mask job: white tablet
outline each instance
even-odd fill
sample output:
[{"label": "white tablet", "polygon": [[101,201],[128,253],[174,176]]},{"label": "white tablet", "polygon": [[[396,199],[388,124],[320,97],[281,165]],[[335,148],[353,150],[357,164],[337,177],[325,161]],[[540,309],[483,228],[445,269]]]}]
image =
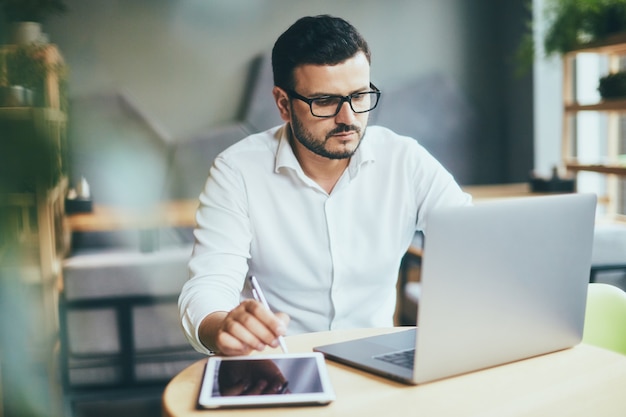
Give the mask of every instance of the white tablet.
[{"label": "white tablet", "polygon": [[227,357],[213,356],[208,358],[199,395],[198,403],[200,408],[244,407],[289,405],[324,405],[335,399],[323,355],[317,352],[305,353],[242,356]]}]

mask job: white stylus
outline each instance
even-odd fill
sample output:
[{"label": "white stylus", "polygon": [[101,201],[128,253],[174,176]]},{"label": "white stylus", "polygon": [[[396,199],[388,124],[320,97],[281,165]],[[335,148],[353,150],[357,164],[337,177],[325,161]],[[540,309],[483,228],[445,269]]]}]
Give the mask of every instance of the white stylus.
[{"label": "white stylus", "polygon": [[[252,292],[255,299],[263,304],[266,309],[271,310],[267,301],[265,297],[255,276],[250,276],[250,280],[252,287]],[[281,348],[284,353],[288,353],[288,351],[283,336],[278,336],[278,341]]]}]

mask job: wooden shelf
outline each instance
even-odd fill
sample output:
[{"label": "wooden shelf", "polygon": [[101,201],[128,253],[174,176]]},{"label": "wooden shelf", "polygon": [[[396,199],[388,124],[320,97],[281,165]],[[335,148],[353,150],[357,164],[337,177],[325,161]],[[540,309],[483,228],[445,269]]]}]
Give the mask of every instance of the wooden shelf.
[{"label": "wooden shelf", "polygon": [[[626,177],[626,162],[621,155],[625,152],[621,144],[624,127],[622,121],[626,113],[626,98],[604,99],[597,102],[579,103],[577,84],[584,81],[590,89],[598,84],[598,78],[586,79],[577,77],[577,57],[582,54],[596,55],[596,62],[606,62],[609,72],[615,72],[623,69],[622,59],[626,54],[626,32],[608,37],[600,42],[586,44],[567,53],[563,58],[563,110],[561,151],[563,164],[571,173],[591,172],[607,176],[596,191],[599,195],[598,203],[604,206],[605,215],[612,216],[623,214],[623,189],[620,178]],[[584,134],[584,129],[579,129],[577,116],[587,112],[604,115],[599,119],[598,132],[599,136]],[[596,149],[602,152],[594,157],[585,154],[587,149]]]},{"label": "wooden shelf", "polygon": [[68,225],[72,232],[96,232],[118,230],[129,230],[152,229],[162,227],[195,227],[195,214],[198,207],[197,198],[189,200],[178,200],[162,202],[149,209],[143,208],[129,208],[101,205],[94,205],[92,212],[71,214],[67,216]]},{"label": "wooden shelf", "polygon": [[6,194],[0,194],[0,206],[4,205],[15,206],[21,206],[25,207],[29,206],[33,206],[36,204],[35,195],[34,193],[10,193]]},{"label": "wooden shelf", "polygon": [[568,170],[578,172],[582,171],[589,172],[594,172],[604,174],[611,174],[621,176],[626,176],[626,164],[586,164],[574,162],[566,162],[565,166]]},{"label": "wooden shelf", "polygon": [[[37,103],[44,107],[0,107],[0,154],[6,166],[2,174],[8,185],[0,194],[0,274],[4,280],[10,281],[20,299],[16,300],[30,312],[26,320],[20,320],[19,344],[26,348],[22,368],[37,366],[38,376],[43,363],[52,377],[56,364],[53,353],[58,340],[58,290],[62,277],[61,261],[68,249],[64,202],[67,188],[67,120],[65,102],[56,72],[49,72],[42,86]],[[56,46],[50,44],[43,48],[43,57],[48,64],[62,64],[62,58]],[[2,44],[0,51],[4,51],[15,46]],[[0,410],[2,407],[2,392],[0,392]],[[37,165],[41,155],[44,163]],[[47,141],[41,149],[36,146]],[[36,175],[40,170],[44,175]]]},{"label": "wooden shelf", "polygon": [[626,32],[612,35],[601,41],[587,44],[569,52],[567,54],[590,53],[617,54],[626,54]]},{"label": "wooden shelf", "polygon": [[66,122],[66,114],[58,109],[32,107],[0,107],[0,119],[4,120],[19,121],[28,121],[38,119],[40,118],[48,121],[59,122]]},{"label": "wooden shelf", "polygon": [[626,99],[616,99],[614,100],[605,100],[601,102],[589,104],[581,104],[577,103],[565,104],[564,110],[569,113],[585,111],[593,111],[604,112],[609,111],[626,112]]}]

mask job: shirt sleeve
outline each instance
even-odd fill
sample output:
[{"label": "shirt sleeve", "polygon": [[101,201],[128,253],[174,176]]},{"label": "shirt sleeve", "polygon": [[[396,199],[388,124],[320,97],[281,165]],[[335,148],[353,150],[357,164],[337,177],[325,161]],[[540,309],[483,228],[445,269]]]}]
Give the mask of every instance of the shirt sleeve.
[{"label": "shirt sleeve", "polygon": [[183,286],[179,300],[179,311],[184,332],[191,345],[197,350],[204,353],[211,353],[199,340],[198,329],[201,322],[207,315],[217,311],[230,311],[240,303],[240,295],[248,268],[247,262],[250,257],[251,232],[244,184],[240,174],[230,166],[224,157],[220,156],[215,160],[204,188],[200,196],[200,204],[196,216],[197,226],[194,232],[195,240],[194,248],[189,264],[190,279]]},{"label": "shirt sleeve", "polygon": [[420,162],[415,172],[416,193],[418,212],[416,229],[427,234],[428,215],[432,210],[440,207],[453,206],[464,206],[473,204],[471,195],[463,191],[455,180],[452,174],[444,168],[442,164],[435,158],[422,146],[417,144],[419,156],[416,160]]}]

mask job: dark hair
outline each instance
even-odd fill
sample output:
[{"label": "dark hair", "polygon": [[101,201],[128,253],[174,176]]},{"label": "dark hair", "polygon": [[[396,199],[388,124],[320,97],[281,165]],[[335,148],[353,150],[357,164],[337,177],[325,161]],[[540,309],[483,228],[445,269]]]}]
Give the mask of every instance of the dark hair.
[{"label": "dark hair", "polygon": [[302,17],[285,31],[275,42],[272,52],[272,66],[275,85],[284,89],[295,89],[294,71],[297,67],[305,64],[324,65],[333,65],[338,64],[352,57],[359,52],[364,52],[369,62],[371,58],[370,50],[366,41],[352,25],[343,19],[326,15]]}]

